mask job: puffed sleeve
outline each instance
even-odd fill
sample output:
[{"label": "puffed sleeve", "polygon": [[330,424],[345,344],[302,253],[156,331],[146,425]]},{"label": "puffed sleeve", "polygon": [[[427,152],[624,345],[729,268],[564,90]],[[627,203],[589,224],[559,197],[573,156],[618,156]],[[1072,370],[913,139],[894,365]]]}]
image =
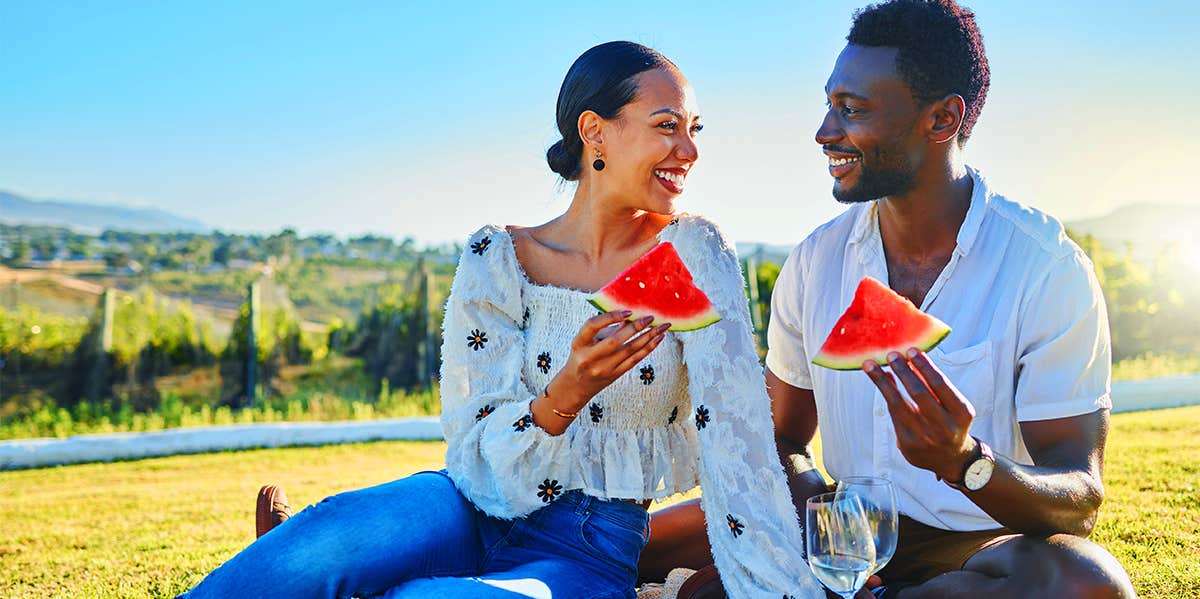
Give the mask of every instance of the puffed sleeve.
[{"label": "puffed sleeve", "polygon": [[723,320],[707,328],[678,334],[682,346],[700,451],[702,502],[715,562],[725,589],[735,598],[825,597],[821,587],[809,570],[804,559],[802,530],[776,450],[770,404],[762,368],[755,351],[744,281],[736,254],[713,223],[697,217],[682,218],[676,230],[663,238],[673,242],[697,284],[713,302]]},{"label": "puffed sleeve", "polygon": [[521,274],[510,236],[502,229],[489,225],[472,235],[460,259],[445,310],[440,391],[442,404],[441,424],[447,445],[446,463],[448,473],[460,491],[477,507],[491,516],[508,519],[526,515],[562,496],[565,483],[572,478],[568,435],[552,436],[534,424],[529,405],[538,395],[521,376],[525,342]]}]

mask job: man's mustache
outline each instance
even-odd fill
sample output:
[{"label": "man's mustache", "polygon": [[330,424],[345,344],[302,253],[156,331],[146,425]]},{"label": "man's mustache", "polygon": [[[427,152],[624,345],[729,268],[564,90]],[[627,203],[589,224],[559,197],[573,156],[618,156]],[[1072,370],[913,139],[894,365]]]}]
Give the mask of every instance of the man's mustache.
[{"label": "man's mustache", "polygon": [[848,154],[861,155],[861,152],[853,148],[833,145],[823,145],[822,147],[825,152]]}]

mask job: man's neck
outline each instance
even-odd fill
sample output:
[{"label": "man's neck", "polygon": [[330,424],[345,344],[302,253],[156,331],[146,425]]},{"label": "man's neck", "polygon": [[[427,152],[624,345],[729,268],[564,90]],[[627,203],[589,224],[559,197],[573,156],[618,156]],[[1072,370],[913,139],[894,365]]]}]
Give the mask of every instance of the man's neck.
[{"label": "man's neck", "polygon": [[907,194],[884,198],[879,203],[879,223],[882,239],[890,259],[906,262],[923,262],[936,257],[949,255],[956,246],[958,232],[967,215],[973,190],[973,181],[965,166],[955,161],[919,173],[915,187]]}]

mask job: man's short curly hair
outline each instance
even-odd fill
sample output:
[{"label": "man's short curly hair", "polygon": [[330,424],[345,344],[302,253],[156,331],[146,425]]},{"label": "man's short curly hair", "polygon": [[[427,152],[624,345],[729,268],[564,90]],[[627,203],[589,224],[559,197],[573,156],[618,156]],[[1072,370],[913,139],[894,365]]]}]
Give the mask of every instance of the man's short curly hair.
[{"label": "man's short curly hair", "polygon": [[981,34],[972,11],[959,5],[953,0],[889,0],[856,11],[847,41],[857,46],[898,48],[896,66],[898,73],[909,85],[918,101],[928,103],[952,93],[960,94],[966,103],[960,134],[960,142],[964,142],[970,135],[983,107],[990,82],[990,72]]}]

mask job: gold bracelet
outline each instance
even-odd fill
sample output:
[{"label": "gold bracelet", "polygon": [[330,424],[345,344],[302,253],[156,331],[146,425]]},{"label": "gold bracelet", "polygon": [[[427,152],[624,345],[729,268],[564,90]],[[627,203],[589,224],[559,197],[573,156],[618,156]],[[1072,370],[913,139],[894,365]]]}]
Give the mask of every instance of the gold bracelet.
[{"label": "gold bracelet", "polygon": [[[576,418],[580,413],[577,411],[573,413],[560,411],[559,409],[552,407],[551,409],[554,414],[565,419],[571,419]],[[548,384],[544,389],[541,396],[549,400],[548,389]]]},{"label": "gold bracelet", "polygon": [[570,413],[562,412],[556,408],[552,408],[552,412],[557,415],[563,418],[570,419],[578,417],[579,412]]}]

